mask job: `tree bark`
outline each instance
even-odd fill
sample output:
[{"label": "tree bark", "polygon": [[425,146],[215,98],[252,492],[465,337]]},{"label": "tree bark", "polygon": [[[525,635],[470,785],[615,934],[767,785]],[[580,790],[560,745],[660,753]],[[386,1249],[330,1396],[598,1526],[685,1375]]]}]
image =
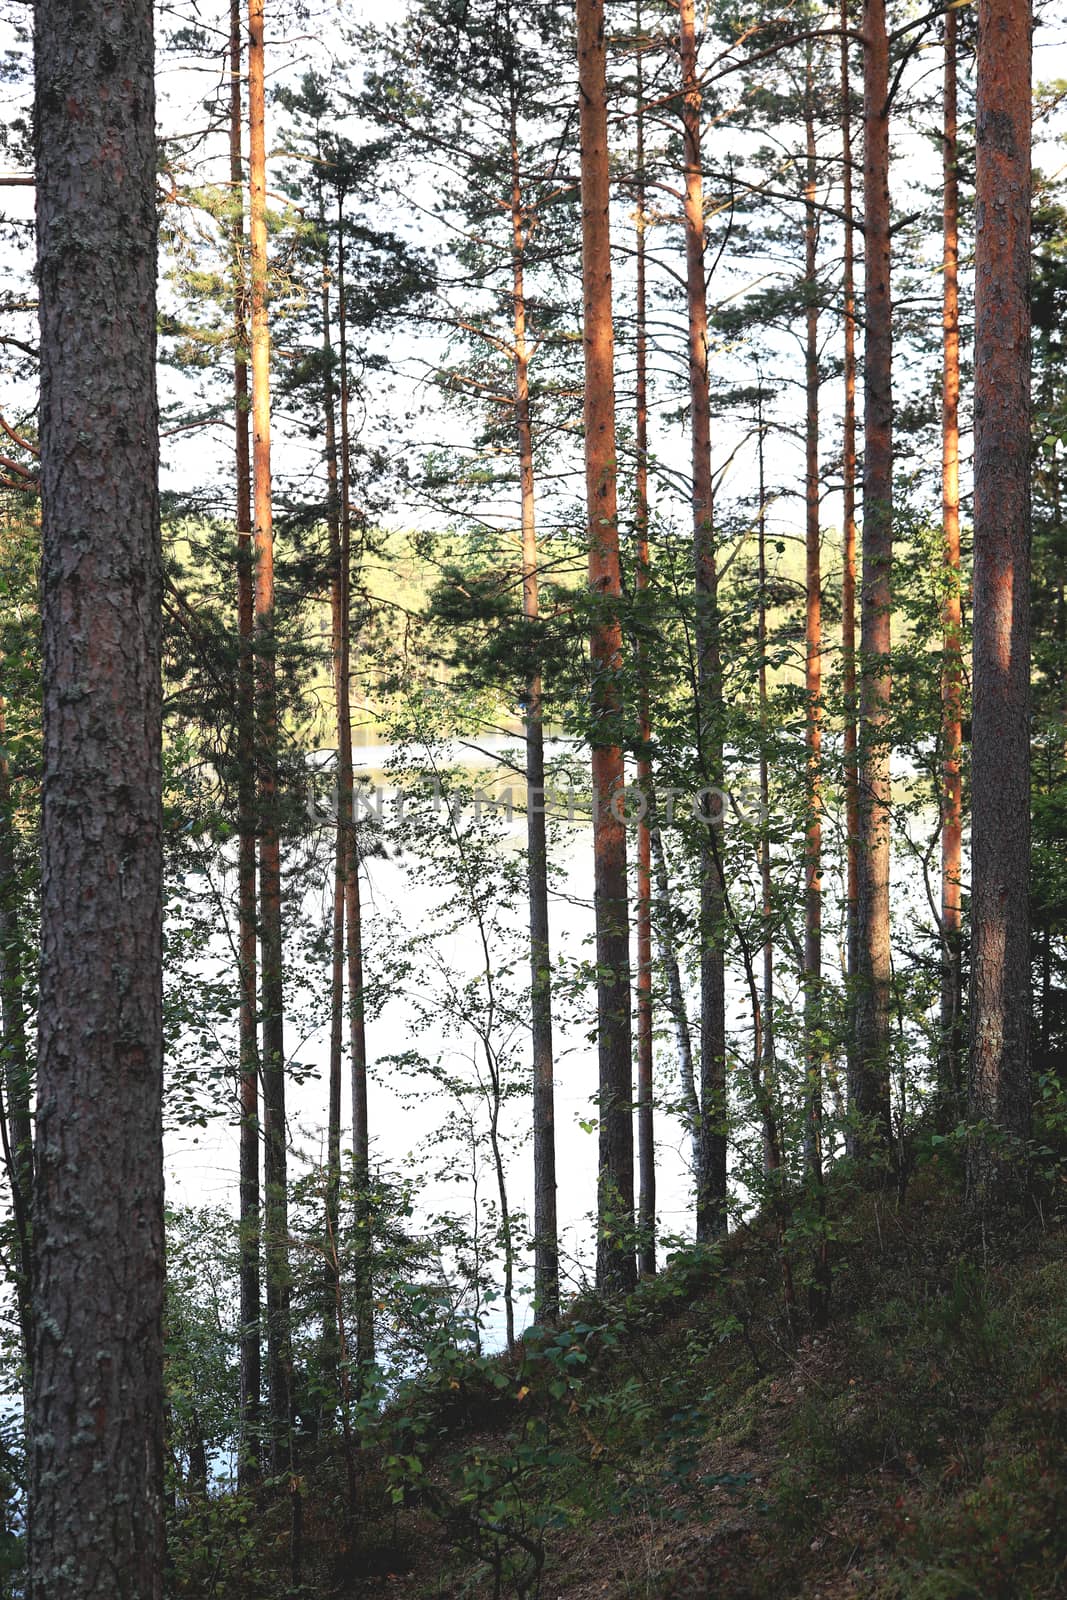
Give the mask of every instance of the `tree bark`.
[{"label": "tree bark", "polygon": [[614,332],[612,316],[604,0],[576,0],[579,66],[585,382],[584,421],[590,588],[596,608],[590,634],[594,827],[594,873],[598,1006],[599,1116],[597,1284],[603,1290],[626,1289],[636,1280],[633,1235],[634,1152],[633,1147],[628,908],[625,827],[621,816],[624,782],[618,683],[622,653],[614,373]]},{"label": "tree bark", "polygon": [[244,1489],[259,1478],[261,1410],[261,1329],[259,1144],[260,1140],[257,975],[255,651],[255,619],[247,347],[248,341],[244,247],[242,139],[242,0],[230,0],[230,174],[234,211],[231,234],[234,305],[234,405],[236,480],[237,582],[239,648],[237,689],[238,826],[238,897],[240,1129],[239,1178],[240,1285],[240,1376],[241,1446],[238,1461],[238,1486]]},{"label": "tree bark", "polygon": [[942,513],[944,578],[943,605],[942,743],[941,928],[942,961],[940,1008],[941,1035],[938,1093],[942,1123],[949,1125],[961,1112],[962,993],[961,900],[962,792],[961,752],[962,732],[962,664],[960,561],[959,420],[960,363],[958,298],[957,13],[948,9],[944,18],[943,192]]},{"label": "tree bark", "polygon": [[[768,634],[767,603],[765,431],[764,412],[764,393],[761,380],[757,396],[758,511],[757,520],[757,640],[758,658],[757,681],[761,739],[759,762],[759,785],[761,812],[759,839],[759,857],[763,927],[762,956],[762,1028],[758,1067],[767,1100],[777,1113],[778,1102],[775,1033],[774,943],[773,938],[773,866],[770,817],[770,776],[767,744],[770,723],[767,662]],[[775,1155],[765,1128],[763,1156],[764,1175],[769,1181],[776,1170]]]},{"label": "tree bark", "polygon": [[346,846],[344,863],[347,972],[349,995],[349,1029],[357,1264],[356,1356],[360,1369],[375,1360],[375,1338],[371,1274],[370,1145],[359,854],[355,812],[351,720],[351,620],[352,508],[350,419],[350,386],[348,356],[344,190],[339,188],[337,273],[340,386],[340,656],[337,683],[341,779],[341,817]]},{"label": "tree bark", "polygon": [[840,71],[842,158],[843,261],[843,374],[844,382],[842,438],[842,612],[843,776],[846,830],[846,998],[848,1019],[846,1040],[847,1080],[853,1082],[856,1046],[855,995],[858,964],[858,849],[859,827],[856,678],[856,589],[857,561],[856,488],[857,477],[856,428],[857,363],[856,358],[855,237],[853,206],[853,163],[849,53],[849,0],[840,0]]},{"label": "tree bark", "polygon": [[249,157],[251,272],[251,345],[255,544],[255,621],[257,652],[257,718],[260,918],[263,1057],[265,1235],[268,1362],[274,1471],[281,1474],[292,1467],[292,1364],[288,1222],[281,877],[277,782],[278,731],[271,465],[270,345],[266,201],[264,0],[249,0]]},{"label": "tree bark", "polygon": [[806,409],[805,432],[805,519],[806,523],[805,658],[807,776],[807,828],[805,861],[804,1040],[807,1083],[806,1102],[805,1164],[820,1224],[813,1240],[813,1269],[809,1303],[817,1327],[826,1324],[830,1289],[828,1245],[824,1227],[825,1205],[823,1158],[823,1079],[826,1054],[822,984],[822,831],[823,784],[822,735],[822,621],[819,439],[819,359],[817,163],[814,68],[809,43],[805,87],[805,372]]},{"label": "tree bark", "polygon": [[339,1223],[340,1217],[342,1077],[345,1027],[344,994],[345,966],[345,899],[349,849],[347,817],[351,812],[352,775],[350,719],[346,718],[348,662],[347,631],[344,621],[344,585],[340,523],[336,398],[333,371],[330,290],[330,254],[324,207],[320,190],[319,225],[322,234],[321,289],[324,442],[327,471],[327,520],[330,568],[331,662],[334,686],[337,769],[333,895],[331,913],[330,1025],[328,1076],[327,1165],[325,1207],[328,1241],[322,1340],[324,1364],[331,1382],[337,1382],[340,1335],[338,1312],[340,1289]]},{"label": "tree bark", "polygon": [[[527,877],[530,939],[534,1173],[535,1309],[539,1320],[554,1323],[559,1316],[559,1281],[551,969],[543,727],[543,693],[541,672],[532,669],[525,687],[525,730],[527,802]],[[523,601],[523,616],[533,625],[539,617],[538,554],[524,270],[525,227],[517,130],[518,107],[513,102],[511,128],[511,198],[515,419],[520,481]]]},{"label": "tree bark", "polygon": [[[656,1274],[656,1185],[654,1119],[652,950],[651,832],[648,812],[652,792],[651,734],[648,651],[642,628],[637,645],[639,755],[637,765],[638,789],[645,802],[638,824],[636,873],[637,1041],[638,1215],[638,1268],[643,1276]],[[647,594],[650,579],[649,540],[648,406],[647,375],[646,203],[644,82],[641,5],[638,1],[634,18],[637,41],[636,80],[636,387],[635,456],[636,587],[639,597]]]},{"label": "tree bark", "polygon": [[821,1039],[822,905],[821,809],[822,805],[822,653],[819,446],[819,390],[816,184],[817,176],[812,75],[809,58],[805,98],[806,165],[805,186],[805,479],[806,571],[805,594],[805,662],[807,782],[807,819],[805,859],[804,1015],[807,1096],[806,1167],[818,1179],[821,1175],[821,1117],[823,1044]]},{"label": "tree bark", "polygon": [[[689,351],[695,613],[697,672],[695,716],[698,765],[703,787],[720,791],[723,779],[722,682],[719,641],[718,580],[714,540],[704,212],[700,128],[701,105],[695,27],[695,0],[679,0],[685,200],[686,274]],[[700,1157],[697,1174],[696,1231],[698,1240],[707,1242],[726,1230],[727,1144],[725,989],[721,829],[724,818],[721,799],[705,805],[704,828],[720,830],[719,849],[710,838],[702,850],[700,874]]]},{"label": "tree bark", "polygon": [[[1018,1141],[1028,1137],[1031,1120],[1029,1037],[1031,999],[1029,898],[1030,446],[1030,233],[1031,9],[1017,0],[979,0],[975,284],[975,385],[972,841],[971,1111]],[[982,1198],[1019,1169],[1019,1149],[997,1150],[974,1144],[971,1166],[972,1189]]]},{"label": "tree bark", "polygon": [[891,1146],[889,1067],[890,913],[890,767],[889,730],[893,505],[889,155],[889,53],[884,0],[864,0],[864,450],[859,733],[859,800],[857,866],[857,941],[855,991],[856,1041],[850,1088],[850,1150],[860,1157]]},{"label": "tree bark", "polygon": [[91,8],[68,0],[38,0],[35,11],[37,228],[40,298],[43,681],[42,912],[36,1157],[31,1569],[35,1600],[160,1600],[163,1568],[163,1186],[162,1153],[161,571],[156,387],[156,159],[152,9],[146,0],[101,0]]}]

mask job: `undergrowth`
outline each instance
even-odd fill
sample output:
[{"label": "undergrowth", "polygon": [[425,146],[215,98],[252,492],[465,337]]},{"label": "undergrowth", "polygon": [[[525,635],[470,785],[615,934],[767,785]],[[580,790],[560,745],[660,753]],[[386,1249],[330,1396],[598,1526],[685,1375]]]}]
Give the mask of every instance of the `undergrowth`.
[{"label": "undergrowth", "polygon": [[[368,1403],[361,1412],[356,1505],[350,1505],[339,1464],[328,1451],[307,1467],[304,1483],[306,1565],[299,1587],[281,1587],[269,1572],[272,1516],[280,1552],[286,1530],[275,1507],[250,1523],[231,1503],[215,1507],[192,1547],[175,1558],[175,1595],[276,1596],[524,1597],[779,1600],[784,1596],[862,1596],[880,1600],[1023,1600],[1067,1594],[1067,1240],[1053,1203],[990,1233],[968,1212],[945,1164],[935,1158],[915,1176],[904,1198],[843,1187],[832,1198],[843,1220],[835,1226],[831,1321],[794,1339],[781,1303],[780,1249],[770,1227],[743,1228],[716,1249],[685,1252],[623,1302],[584,1301],[561,1329],[530,1329],[515,1355],[476,1359],[443,1343],[427,1367],[382,1409]],[[229,1540],[239,1555],[219,1590],[203,1581]]]}]

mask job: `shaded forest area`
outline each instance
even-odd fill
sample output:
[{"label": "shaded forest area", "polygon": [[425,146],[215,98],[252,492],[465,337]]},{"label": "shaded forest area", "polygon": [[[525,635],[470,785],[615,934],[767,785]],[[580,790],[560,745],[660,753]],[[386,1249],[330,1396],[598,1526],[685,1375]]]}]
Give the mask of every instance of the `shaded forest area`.
[{"label": "shaded forest area", "polygon": [[0,1588],[14,1600],[355,1596],[1051,1596],[1067,1593],[1065,1239],[1067,988],[1067,540],[1064,529],[1067,51],[1053,8],[1018,0],[697,5],[694,0],[407,0],[406,5],[42,0],[4,5],[0,471],[0,1130],[4,1162]]}]

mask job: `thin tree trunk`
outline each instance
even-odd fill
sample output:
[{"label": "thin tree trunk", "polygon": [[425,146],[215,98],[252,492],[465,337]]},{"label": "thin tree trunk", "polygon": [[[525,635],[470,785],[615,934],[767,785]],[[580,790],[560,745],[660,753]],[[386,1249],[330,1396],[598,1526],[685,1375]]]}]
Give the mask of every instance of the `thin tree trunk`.
[{"label": "thin tree trunk", "polygon": [[15,1289],[24,1367],[23,1391],[28,1423],[29,1393],[28,1383],[33,1351],[31,1291],[32,1275],[30,1224],[33,1194],[33,1155],[29,1057],[27,1042],[22,938],[13,800],[6,744],[6,706],[0,697],[0,1008],[3,1012],[0,1039],[1,1080],[5,1104],[0,1110],[4,1123],[4,1155],[11,1192],[18,1249]]},{"label": "thin tree trunk", "polygon": [[340,532],[338,451],[329,282],[329,250],[324,209],[320,204],[319,226],[323,236],[321,311],[323,342],[323,407],[325,452],[327,469],[327,520],[330,566],[331,662],[335,696],[335,727],[338,765],[334,855],[334,880],[331,919],[330,1020],[328,1080],[327,1173],[325,1201],[326,1224],[331,1246],[326,1255],[327,1268],[323,1314],[323,1358],[330,1380],[337,1381],[340,1332],[338,1313],[340,1259],[338,1249],[340,1211],[342,1070],[344,1045],[345,897],[349,850],[347,818],[351,811],[351,748],[350,727],[346,729],[347,634],[344,622],[345,591]]},{"label": "thin tree trunk", "polygon": [[655,819],[655,797],[651,786],[648,792],[650,825],[650,851],[654,872],[657,907],[656,922],[661,961],[667,984],[668,1006],[674,1026],[678,1055],[683,1120],[692,1142],[694,1168],[699,1160],[700,1110],[696,1088],[692,1043],[678,956],[668,867],[660,828]]},{"label": "thin tree trunk", "polygon": [[826,1054],[822,994],[822,639],[819,438],[819,318],[817,260],[818,231],[816,201],[817,169],[813,68],[809,44],[806,68],[805,103],[806,170],[805,175],[805,388],[806,392],[805,465],[806,558],[805,659],[807,777],[807,829],[805,859],[804,1039],[807,1082],[806,1105],[805,1163],[821,1225],[813,1243],[813,1270],[810,1303],[816,1326],[824,1325],[828,1309],[829,1271],[826,1234],[822,1224],[825,1213],[823,1161],[823,1067]]},{"label": "thin tree trunk", "polygon": [[[643,627],[639,632],[637,648],[639,755],[637,765],[638,790],[644,801],[638,823],[636,881],[637,1019],[637,1082],[639,1271],[648,1277],[656,1272],[656,1179],[654,1125],[654,1064],[652,966],[651,832],[648,813],[652,784],[649,660]],[[647,595],[650,582],[647,357],[645,116],[641,3],[637,0],[635,19],[637,42],[636,79],[636,410],[635,427],[636,483],[635,489],[636,587],[639,596]]]},{"label": "thin tree trunk", "polygon": [[[770,786],[767,742],[769,734],[769,706],[767,660],[768,637],[767,606],[765,430],[763,406],[764,395],[761,381],[757,399],[758,512],[757,521],[757,573],[758,591],[757,614],[758,690],[760,733],[759,781],[760,805],[759,857],[763,927],[762,958],[762,1043],[758,1065],[765,1092],[771,1104],[777,1106],[777,1067],[774,1037],[775,1011],[773,917],[773,863],[770,832]],[[775,1168],[765,1130],[763,1157],[764,1175],[769,1179]]]},{"label": "thin tree trunk", "polygon": [[948,1125],[961,1111],[962,992],[961,905],[962,781],[960,752],[962,739],[961,700],[962,696],[959,465],[959,404],[958,225],[956,12],[949,9],[944,18],[943,233],[942,499],[944,564],[942,709],[941,1028],[939,1091],[941,1121]]},{"label": "thin tree trunk", "polygon": [[270,345],[267,247],[263,0],[249,0],[249,151],[251,275],[251,345],[255,544],[255,617],[257,648],[257,696],[260,914],[263,1056],[265,1218],[268,1359],[274,1470],[278,1475],[292,1468],[292,1365],[286,1140],[282,913],[277,779],[278,732],[270,429]]},{"label": "thin tree trunk", "polygon": [[337,681],[341,779],[340,808],[346,846],[344,867],[353,1146],[357,1264],[356,1353],[360,1370],[375,1360],[370,1193],[370,1146],[359,853],[355,814],[351,719],[351,629],[352,501],[350,423],[350,387],[348,361],[344,192],[339,188],[337,273],[340,376],[340,553],[341,651]]},{"label": "thin tree trunk", "polygon": [[[721,791],[723,768],[721,719],[722,693],[717,592],[718,582],[714,538],[704,213],[700,129],[701,105],[695,27],[695,0],[679,0],[679,30],[683,96],[686,263],[691,424],[695,635],[697,661],[696,726],[699,770],[704,787]],[[723,893],[720,837],[718,849],[710,839],[702,851],[700,875],[700,961],[701,1007],[700,1046],[701,1155],[697,1175],[696,1230],[698,1240],[708,1241],[725,1231],[727,1184],[725,978],[723,943]],[[723,812],[721,802],[706,805],[704,828],[722,830]]]},{"label": "thin tree trunk", "polygon": [[[978,19],[977,187],[975,273],[975,384],[972,840],[971,1111],[1017,1140],[1027,1138],[1031,1121],[1029,1031],[1031,1009],[1029,890],[1030,456],[1030,381],[1031,7],[1016,0],[980,0]],[[988,1149],[975,1142],[971,1166],[972,1189],[980,1199],[1019,1173],[1021,1151]]]},{"label": "thin tree trunk", "polygon": [[254,624],[255,620],[247,348],[248,342],[244,248],[242,140],[242,0],[230,0],[230,173],[234,211],[231,229],[234,337],[234,405],[236,482],[237,582],[239,648],[237,686],[239,1045],[241,1126],[239,1164],[241,1445],[238,1460],[238,1483],[242,1490],[258,1479],[260,1467],[261,1388],[260,1217],[259,1156],[256,849],[257,843]]},{"label": "thin tree trunk", "polygon": [[805,522],[806,529],[805,636],[805,664],[807,780],[807,817],[805,863],[804,1019],[807,1093],[806,1164],[811,1175],[821,1175],[821,1086],[823,1049],[821,1039],[822,913],[821,813],[822,801],[822,647],[819,448],[819,391],[816,184],[817,177],[812,78],[809,58],[805,102],[806,157],[805,200]]},{"label": "thin tree trunk", "polygon": [[612,315],[604,0],[576,0],[579,64],[585,379],[584,418],[590,590],[599,604],[590,633],[595,879],[594,887],[598,980],[599,1134],[597,1283],[603,1291],[631,1287],[636,1277],[633,1241],[634,1177],[628,916],[625,827],[621,812],[624,784],[618,681],[622,655],[614,374],[614,332]]},{"label": "thin tree trunk", "polygon": [[147,0],[39,0],[35,8],[37,256],[40,295],[43,693],[42,878],[36,1148],[30,1566],[35,1600],[161,1600],[163,1579],[163,1174],[162,1151],[161,569],[156,381],[156,153],[152,8]]},{"label": "thin tree trunk", "polygon": [[504,1266],[503,1299],[504,1303],[506,1347],[509,1354],[516,1350],[516,1331],[514,1293],[514,1241],[499,1122],[501,1105],[501,1089],[498,1063],[493,1058],[487,1042],[485,1048],[489,1063],[492,1099],[490,1109],[490,1145],[497,1187]]},{"label": "thin tree trunk", "polygon": [[842,434],[842,595],[843,782],[845,801],[846,843],[846,939],[845,943],[847,1027],[846,1038],[847,1077],[850,1084],[854,1079],[856,1051],[855,999],[858,964],[858,860],[859,814],[857,753],[856,656],[856,589],[857,561],[856,488],[857,477],[856,428],[857,363],[856,358],[855,236],[853,205],[853,163],[849,53],[849,0],[840,0],[840,75],[842,147],[844,400]]},{"label": "thin tree trunk", "polygon": [[[554,1077],[543,724],[542,681],[540,671],[532,669],[526,685],[525,727],[527,803],[527,873],[530,939],[534,1173],[535,1310],[540,1321],[555,1322],[559,1314],[559,1276],[554,1107]],[[533,445],[530,404],[524,261],[525,236],[517,130],[517,108],[512,106],[511,197],[515,414],[520,483],[523,593],[523,613],[528,622],[536,624],[539,614],[538,555],[535,508]]]},{"label": "thin tree trunk", "polygon": [[864,204],[865,252],[864,334],[865,338],[864,436],[857,891],[856,1043],[850,1088],[851,1150],[859,1156],[890,1148],[891,1140],[889,1073],[890,903],[890,760],[889,737],[893,461],[892,436],[889,156],[889,56],[884,0],[864,0]]}]

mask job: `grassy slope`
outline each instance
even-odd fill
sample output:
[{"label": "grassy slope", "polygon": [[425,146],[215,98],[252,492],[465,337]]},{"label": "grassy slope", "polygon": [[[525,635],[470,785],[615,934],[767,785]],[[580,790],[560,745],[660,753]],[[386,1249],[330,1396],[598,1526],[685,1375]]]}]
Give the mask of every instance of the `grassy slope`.
[{"label": "grassy slope", "polygon": [[1067,1595],[1067,1236],[1058,1222],[1025,1221],[1000,1233],[982,1232],[964,1211],[946,1174],[928,1166],[903,1200],[837,1192],[838,1224],[831,1326],[792,1347],[780,1309],[779,1268],[772,1240],[756,1228],[733,1237],[719,1259],[680,1261],[621,1308],[581,1307],[562,1338],[514,1363],[448,1364],[410,1395],[364,1452],[359,1536],[349,1548],[332,1520],[311,1529],[322,1594],[420,1597],[478,1595],[715,1597],[855,1596],[924,1600]]}]

